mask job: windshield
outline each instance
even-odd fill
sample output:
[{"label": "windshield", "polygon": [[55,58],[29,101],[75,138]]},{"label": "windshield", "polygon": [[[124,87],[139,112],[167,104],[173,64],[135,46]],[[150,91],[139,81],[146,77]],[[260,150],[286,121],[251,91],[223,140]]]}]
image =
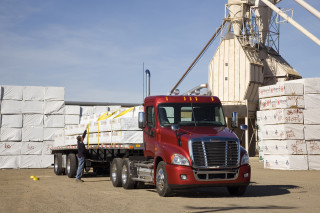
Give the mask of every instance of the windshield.
[{"label": "windshield", "polygon": [[170,103],[166,104],[159,104],[158,109],[159,122],[161,126],[170,126],[174,124],[177,124],[181,126],[226,126],[225,120],[223,112],[221,105],[210,103]]}]

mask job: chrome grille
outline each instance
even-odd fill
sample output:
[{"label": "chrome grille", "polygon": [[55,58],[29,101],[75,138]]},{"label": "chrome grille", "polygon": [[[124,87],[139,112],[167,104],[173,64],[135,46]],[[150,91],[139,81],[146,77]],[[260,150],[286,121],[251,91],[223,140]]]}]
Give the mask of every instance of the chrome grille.
[{"label": "chrome grille", "polygon": [[196,168],[224,168],[237,167],[239,160],[239,146],[237,141],[205,141],[193,141],[191,145],[192,151],[190,149],[193,162],[193,166]]}]

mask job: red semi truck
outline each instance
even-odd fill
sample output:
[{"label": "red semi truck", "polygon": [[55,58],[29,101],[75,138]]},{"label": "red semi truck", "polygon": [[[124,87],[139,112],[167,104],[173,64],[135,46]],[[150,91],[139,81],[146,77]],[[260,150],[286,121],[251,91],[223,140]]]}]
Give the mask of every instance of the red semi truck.
[{"label": "red semi truck", "polygon": [[[143,143],[135,144],[91,145],[87,147],[90,153],[90,158],[86,159],[85,170],[92,168],[96,172],[104,172],[110,169],[110,178],[114,187],[122,187],[126,189],[134,189],[139,182],[154,184],[160,196],[170,196],[175,190],[193,187],[210,186],[225,186],[231,195],[243,195],[250,182],[251,171],[249,163],[249,157],[247,151],[240,145],[240,141],[233,131],[227,128],[221,103],[218,97],[212,96],[150,96],[145,98],[144,105],[144,112],[139,113],[138,123],[143,132]],[[77,146],[66,146],[53,148],[51,152],[55,155],[54,170],[57,175],[66,174],[70,177],[74,177],[77,169]],[[233,113],[231,128],[238,128],[237,113]],[[247,125],[240,125],[241,130],[247,130]]]}]

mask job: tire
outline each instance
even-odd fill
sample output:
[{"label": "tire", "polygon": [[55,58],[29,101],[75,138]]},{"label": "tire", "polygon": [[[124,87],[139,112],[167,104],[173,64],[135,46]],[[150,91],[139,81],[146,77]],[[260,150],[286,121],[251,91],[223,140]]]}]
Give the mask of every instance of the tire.
[{"label": "tire", "polygon": [[134,182],[131,178],[130,171],[130,163],[129,159],[124,159],[123,161],[121,173],[121,177],[122,185],[124,189],[133,189],[135,185],[135,180]]},{"label": "tire", "polygon": [[121,187],[122,185],[121,175],[122,167],[122,162],[123,160],[119,158],[114,158],[111,165],[110,170],[110,178],[114,187]]},{"label": "tire", "polygon": [[69,178],[74,178],[76,176],[77,172],[77,159],[75,154],[71,153],[69,154],[68,154],[66,166],[66,172]]},{"label": "tire", "polygon": [[64,173],[64,169],[62,167],[62,153],[56,153],[58,154],[54,154],[54,173],[57,175],[63,175]]},{"label": "tire", "polygon": [[172,195],[172,190],[168,183],[167,176],[166,168],[165,167],[166,163],[162,161],[158,164],[156,174],[156,188],[159,195],[163,197],[167,197]]},{"label": "tire", "polygon": [[241,196],[246,192],[247,186],[236,186],[234,187],[227,187],[229,194],[233,196]]}]

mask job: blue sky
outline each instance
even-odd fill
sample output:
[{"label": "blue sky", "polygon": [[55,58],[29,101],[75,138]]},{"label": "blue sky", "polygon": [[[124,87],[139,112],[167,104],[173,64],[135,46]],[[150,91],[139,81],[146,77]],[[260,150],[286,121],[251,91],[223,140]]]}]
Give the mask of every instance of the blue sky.
[{"label": "blue sky", "polygon": [[[151,71],[151,95],[168,93],[214,33],[221,23],[224,16],[224,5],[228,0],[116,0],[45,0],[0,0],[0,85],[11,85],[62,86],[66,88],[66,100],[73,101],[130,102],[142,102],[142,64]],[[280,53],[304,78],[311,77],[320,77],[320,47],[314,43],[289,24],[281,24]],[[198,64],[179,87],[182,92],[207,81],[208,65],[219,43],[218,38]],[[295,20],[320,38],[320,20],[309,13],[292,0],[283,0],[278,6],[284,8],[293,8]],[[320,10],[320,0],[305,0],[311,5]]]}]

